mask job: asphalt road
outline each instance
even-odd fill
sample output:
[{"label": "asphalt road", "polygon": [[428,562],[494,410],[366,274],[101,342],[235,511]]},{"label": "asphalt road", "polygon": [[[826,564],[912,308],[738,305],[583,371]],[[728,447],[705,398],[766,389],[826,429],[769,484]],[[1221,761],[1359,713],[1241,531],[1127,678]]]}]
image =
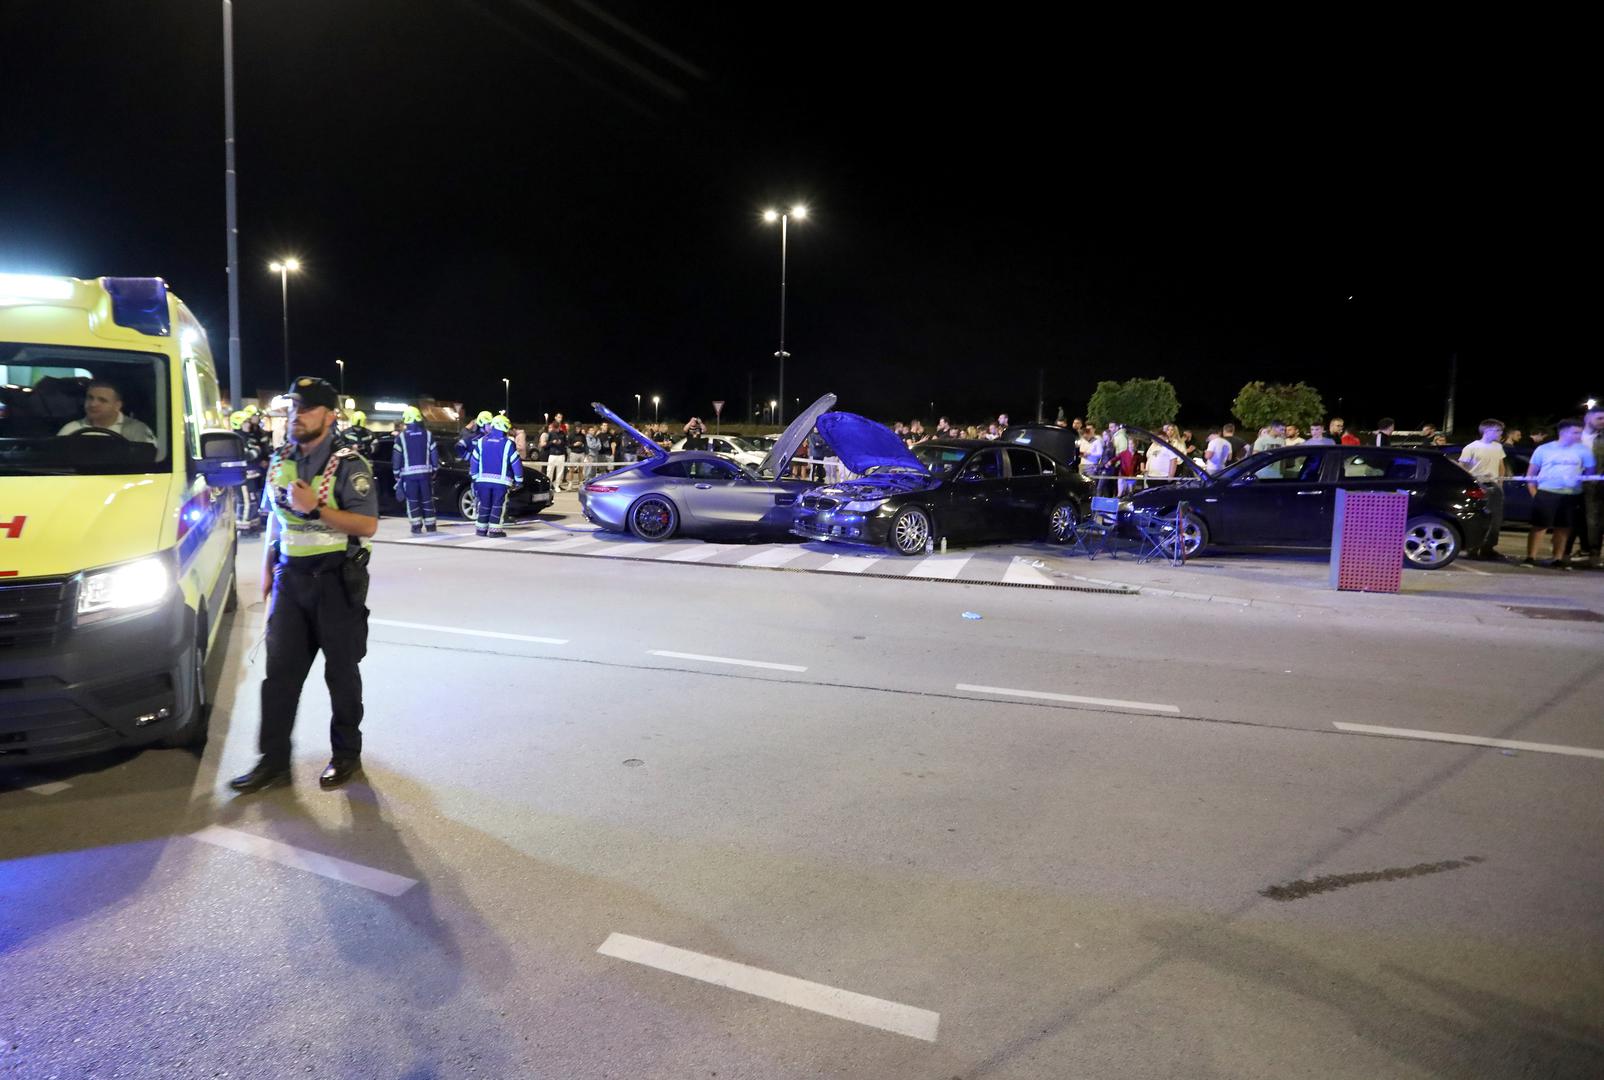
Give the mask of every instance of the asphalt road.
[{"label": "asphalt road", "polygon": [[[0,777],[0,1076],[721,1078],[1396,1077],[1595,1077],[1604,1073],[1604,777],[1604,650],[1596,628],[1558,623],[1394,622],[1126,595],[442,547],[381,545],[374,561],[365,780],[335,794],[319,791],[327,697],[315,670],[302,703],[294,789],[232,799],[223,784],[254,761],[262,607],[243,605],[214,664],[218,705],[204,756],[162,750]],[[1404,729],[1412,738],[1342,731],[1337,723]],[[1513,741],[1516,747],[1432,741],[1431,735]],[[253,596],[254,551],[244,550],[242,590]]]}]

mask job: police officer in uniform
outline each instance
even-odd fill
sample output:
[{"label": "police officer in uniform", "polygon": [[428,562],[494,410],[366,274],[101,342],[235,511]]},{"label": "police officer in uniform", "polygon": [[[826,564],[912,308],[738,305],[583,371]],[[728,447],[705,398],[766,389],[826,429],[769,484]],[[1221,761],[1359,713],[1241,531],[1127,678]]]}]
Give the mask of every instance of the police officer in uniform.
[{"label": "police officer in uniform", "polygon": [[265,549],[263,597],[271,596],[267,626],[267,669],[261,691],[260,759],[253,769],[229,782],[234,791],[247,793],[290,782],[291,736],[302,686],[317,652],[322,650],[333,713],[331,724],[332,760],[319,779],[326,790],[343,785],[361,766],[363,708],[359,664],[367,648],[368,543],[378,526],[378,498],[369,464],[352,447],[338,444],[333,427],[340,400],[333,386],[321,379],[302,377],[290,387],[289,442],[271,461],[264,496],[269,512]]},{"label": "police officer in uniform", "polygon": [[515,444],[509,435],[511,424],[506,416],[495,416],[474,447],[469,461],[477,509],[477,536],[503,537],[507,496],[514,487],[521,487],[523,480],[523,467]]},{"label": "police officer in uniform", "polygon": [[433,479],[440,466],[439,453],[432,434],[424,427],[422,413],[416,406],[408,406],[403,413],[403,428],[395,438],[392,454],[392,468],[396,483],[397,498],[404,499],[412,534],[438,532],[433,490]]}]

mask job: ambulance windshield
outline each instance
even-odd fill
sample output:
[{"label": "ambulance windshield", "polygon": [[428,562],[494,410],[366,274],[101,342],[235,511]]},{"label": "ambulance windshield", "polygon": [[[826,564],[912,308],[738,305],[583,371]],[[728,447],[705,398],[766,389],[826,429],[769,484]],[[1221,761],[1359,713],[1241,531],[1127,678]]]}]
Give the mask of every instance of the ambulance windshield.
[{"label": "ambulance windshield", "polygon": [[0,477],[23,475],[121,475],[165,471],[171,455],[168,358],[155,354],[22,343],[0,342]]}]

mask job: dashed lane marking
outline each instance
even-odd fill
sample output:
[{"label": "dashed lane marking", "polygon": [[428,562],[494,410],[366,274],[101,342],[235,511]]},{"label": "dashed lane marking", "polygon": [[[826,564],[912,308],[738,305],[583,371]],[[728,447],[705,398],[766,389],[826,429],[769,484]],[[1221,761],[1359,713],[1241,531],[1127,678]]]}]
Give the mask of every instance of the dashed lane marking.
[{"label": "dashed lane marking", "polygon": [[222,826],[213,825],[191,834],[193,839],[219,847],[364,888],[392,897],[401,895],[417,884],[416,880],[320,853],[310,851]]},{"label": "dashed lane marking", "polygon": [[600,954],[866,1026],[930,1042],[936,1041],[939,1024],[939,1013],[918,1008],[615,932],[610,934],[596,952]]},{"label": "dashed lane marking", "polygon": [[370,625],[375,625],[459,635],[505,640],[523,641],[544,644],[559,645],[568,644],[570,639],[538,636],[437,625],[394,620],[369,618]]},{"label": "dashed lane marking", "polygon": [[1343,732],[1391,737],[1404,739],[1432,741],[1543,753],[1604,759],[1604,750],[1563,745],[1494,738],[1461,734],[1340,722],[1333,722],[1334,727]]},{"label": "dashed lane marking", "polygon": [[1003,581],[1011,584],[1050,585],[1054,584],[1051,578],[1044,574],[1031,563],[1037,561],[1015,555],[1004,572]]},{"label": "dashed lane marking", "polygon": [[36,785],[23,789],[35,794],[46,796],[52,795],[68,789],[72,786],[68,783],[59,781]]},{"label": "dashed lane marking", "polygon": [[715,656],[663,650],[648,650],[648,654],[661,657],[775,670],[802,673],[809,669],[805,666]]},{"label": "dashed lane marking", "polygon": [[699,562],[716,558],[731,552],[748,550],[748,545],[738,544],[723,544],[704,542],[698,544],[689,544],[662,556],[662,561],[683,562]]},{"label": "dashed lane marking", "polygon": [[913,577],[952,580],[957,578],[971,558],[971,554],[955,555],[945,555],[933,554],[918,561],[908,572],[906,576]]},{"label": "dashed lane marking", "polygon": [[1015,697],[1154,712],[1179,716],[1180,710],[1176,705],[1063,694],[1057,693],[967,684],[956,684],[956,690],[974,693]]},{"label": "dashed lane marking", "polygon": [[789,545],[764,549],[738,560],[736,564],[741,566],[775,568],[795,561],[811,553],[800,545]]},{"label": "dashed lane marking", "polygon": [[822,571],[838,573],[862,573],[880,565],[884,561],[882,557],[877,555],[841,555],[832,558],[818,569]]}]

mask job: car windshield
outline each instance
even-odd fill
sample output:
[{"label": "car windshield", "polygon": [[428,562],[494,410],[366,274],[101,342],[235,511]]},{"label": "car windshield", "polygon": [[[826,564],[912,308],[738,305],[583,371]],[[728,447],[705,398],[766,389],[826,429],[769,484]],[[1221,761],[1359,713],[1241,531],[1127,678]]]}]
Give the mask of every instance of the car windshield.
[{"label": "car windshield", "polygon": [[167,357],[156,354],[23,343],[0,343],[0,475],[126,475],[165,471],[171,454]]},{"label": "car windshield", "polygon": [[949,475],[965,460],[970,451],[960,448],[928,444],[916,445],[912,450],[913,455],[931,474],[944,476]]}]

